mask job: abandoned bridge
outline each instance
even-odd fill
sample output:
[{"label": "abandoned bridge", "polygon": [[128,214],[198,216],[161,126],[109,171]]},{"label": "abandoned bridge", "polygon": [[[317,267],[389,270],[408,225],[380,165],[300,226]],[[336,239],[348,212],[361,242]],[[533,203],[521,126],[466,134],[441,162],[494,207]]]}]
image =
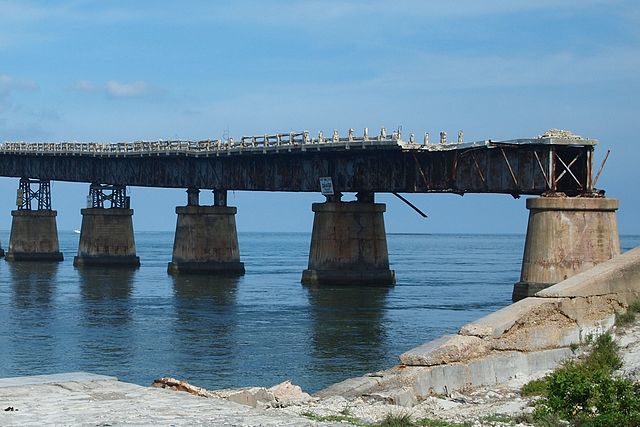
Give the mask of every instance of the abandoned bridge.
[{"label": "abandoned bridge", "polygon": [[[312,205],[315,213],[308,269],[303,272],[303,284],[394,284],[395,274],[389,267],[383,216],[385,204],[375,203],[374,193],[379,193],[435,193],[492,193],[546,196],[527,200],[530,218],[519,293],[523,295],[556,282],[560,278],[615,255],[619,250],[615,220],[617,201],[604,198],[595,187],[599,173],[593,177],[593,155],[596,141],[555,129],[535,138],[465,142],[461,131],[455,142],[448,142],[445,132],[432,144],[427,134],[418,142],[412,133],[405,141],[400,130],[389,133],[383,128],[378,135],[370,136],[366,128],[360,137],[350,129],[346,135],[312,136],[306,131],[218,140],[188,141],[146,141],[110,144],[94,143],[42,143],[8,142],[0,144],[0,176],[21,178],[6,260],[61,261],[54,211],[51,206],[50,181],[89,182],[87,207],[81,211],[83,216],[79,248],[73,263],[79,267],[95,265],[138,266],[127,186],[187,188],[187,206],[176,207],[177,222],[172,261],[168,268],[171,273],[243,274],[235,222],[236,208],[227,206],[227,190],[310,192],[322,191],[328,201]],[[579,248],[560,247],[550,256],[541,248],[563,239],[564,234],[596,229],[598,236],[575,243]],[[213,205],[200,205],[199,191],[213,190]],[[356,192],[356,202],[342,202],[341,195]],[[574,225],[562,224],[568,213]],[[586,257],[584,247],[593,253]]]}]

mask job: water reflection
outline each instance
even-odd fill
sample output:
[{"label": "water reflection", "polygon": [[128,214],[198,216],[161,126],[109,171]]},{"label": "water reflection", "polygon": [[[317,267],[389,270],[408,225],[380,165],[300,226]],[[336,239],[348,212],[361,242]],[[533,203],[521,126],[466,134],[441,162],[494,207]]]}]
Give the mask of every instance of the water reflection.
[{"label": "water reflection", "polygon": [[315,369],[319,371],[343,371],[347,373],[356,366],[358,370],[374,369],[386,354],[386,342],[387,338],[384,323],[386,299],[390,291],[389,287],[364,287],[347,286],[343,287],[306,287],[311,309],[312,320],[314,356],[319,362]]},{"label": "water reflection", "polygon": [[94,300],[98,300],[118,298],[127,298],[131,295],[133,280],[135,274],[135,270],[120,268],[96,267],[76,269],[80,277],[81,291],[83,298]]},{"label": "water reflection", "polygon": [[12,304],[7,307],[7,326],[11,333],[6,341],[2,339],[3,368],[15,372],[14,375],[25,375],[42,366],[44,359],[48,363],[54,363],[58,358],[54,334],[51,329],[50,325],[52,314],[55,310],[56,276],[58,272],[58,263],[7,262],[11,279],[12,293]]},{"label": "water reflection", "polygon": [[82,336],[79,341],[82,353],[82,368],[94,372],[100,372],[105,366],[126,365],[132,356],[132,351],[135,344],[135,337],[132,332],[132,318],[133,304],[130,300],[132,292],[135,271],[127,269],[93,268],[77,269],[80,278],[81,314],[80,320]]},{"label": "water reflection", "polygon": [[11,277],[11,282],[13,286],[13,294],[14,306],[17,308],[32,308],[45,309],[51,306],[53,297],[55,290],[56,277],[59,263],[39,263],[35,264],[31,262],[7,262]]},{"label": "water reflection", "polygon": [[178,275],[172,277],[174,289],[174,306],[175,312],[174,335],[178,346],[175,354],[176,376],[198,379],[211,376],[211,370],[216,368],[216,375],[223,376],[232,375],[223,368],[233,356],[234,348],[234,334],[238,319],[236,303],[236,294],[240,277],[223,277],[192,275]]}]

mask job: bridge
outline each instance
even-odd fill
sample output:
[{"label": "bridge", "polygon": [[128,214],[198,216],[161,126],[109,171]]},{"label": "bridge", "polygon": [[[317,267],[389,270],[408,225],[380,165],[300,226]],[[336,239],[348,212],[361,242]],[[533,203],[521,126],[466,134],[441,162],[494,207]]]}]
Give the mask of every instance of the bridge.
[{"label": "bridge", "polygon": [[[535,138],[465,142],[461,131],[452,143],[442,131],[438,141],[431,142],[427,133],[418,141],[412,133],[405,140],[400,129],[389,133],[383,127],[378,135],[369,135],[368,129],[358,136],[351,128],[346,135],[311,135],[307,131],[202,141],[144,141],[112,144],[64,142],[56,143],[7,142],[0,144],[0,176],[20,178],[16,210],[12,211],[13,219],[7,260],[63,260],[58,245],[55,211],[51,209],[50,186],[51,180],[90,183],[87,208],[81,210],[83,217],[79,249],[73,263],[79,267],[95,265],[139,266],[133,234],[132,213],[125,186],[187,188],[187,205],[175,208],[178,215],[172,260],[168,268],[170,273],[243,274],[244,266],[240,260],[235,221],[236,208],[227,206],[227,190],[310,192],[322,191],[328,201],[312,205],[315,214],[308,270],[303,271],[303,284],[394,284],[396,275],[389,267],[383,216],[385,204],[375,203],[375,193],[393,193],[408,203],[399,193],[491,193],[545,196],[528,200],[531,232],[540,213],[544,223],[559,212],[569,212],[579,226],[556,230],[556,241],[576,230],[598,225],[604,212],[608,224],[604,233],[614,234],[616,201],[604,198],[596,188],[598,174],[593,178],[593,153],[597,141],[554,129]],[[586,257],[582,248],[566,259],[567,247],[558,248],[553,258],[562,252],[565,258],[553,260],[534,247],[529,261],[526,248],[520,287],[528,292],[557,282],[560,277],[614,256],[616,241],[597,233],[598,250]],[[213,205],[201,206],[199,196],[201,190],[213,190]],[[356,202],[342,202],[342,193],[356,193]],[[593,244],[582,242],[578,246],[592,248]],[[533,273],[526,273],[529,264]]]},{"label": "bridge", "polygon": [[437,144],[431,144],[426,136],[418,145],[412,135],[406,142],[399,131],[388,134],[383,128],[377,137],[369,137],[367,130],[360,138],[353,135],[325,137],[321,134],[313,138],[306,132],[245,137],[236,142],[232,139],[209,141],[162,141],[109,144],[89,143],[21,143],[9,142],[0,144],[0,175],[77,182],[104,183],[119,185],[226,190],[313,192],[319,191],[319,177],[331,177],[335,190],[343,192],[384,192],[417,193],[441,192],[458,193],[495,193],[539,195],[547,191],[560,191],[572,196],[592,191],[591,175],[592,153],[596,141],[580,138],[568,133],[550,133],[537,138],[463,143],[461,134],[455,143],[448,143],[444,132]]}]

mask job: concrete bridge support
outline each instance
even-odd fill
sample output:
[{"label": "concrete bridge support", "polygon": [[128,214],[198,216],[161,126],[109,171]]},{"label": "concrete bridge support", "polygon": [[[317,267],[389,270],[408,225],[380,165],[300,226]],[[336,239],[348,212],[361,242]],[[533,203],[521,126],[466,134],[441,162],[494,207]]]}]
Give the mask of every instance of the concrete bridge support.
[{"label": "concrete bridge support", "polygon": [[[78,253],[74,260],[74,266],[79,267],[87,266],[138,267],[140,262],[136,252],[132,220],[133,210],[129,208],[129,199],[125,194],[125,186],[111,186],[92,184],[88,202],[88,208],[81,210],[82,222]],[[105,208],[104,202],[111,202],[110,208]],[[104,191],[111,191],[111,194],[105,194]]]},{"label": "concrete bridge support", "polygon": [[389,269],[388,254],[383,214],[386,208],[385,204],[374,202],[373,193],[358,193],[356,202],[340,202],[339,197],[330,199],[324,203],[313,203],[312,208],[315,214],[311,242],[308,269],[303,272],[302,283],[306,285],[382,285],[387,286],[395,284],[395,272]]},{"label": "concrete bridge support", "polygon": [[244,265],[240,260],[240,256],[235,219],[236,208],[227,206],[226,190],[214,190],[214,206],[199,206],[199,189],[192,188],[187,190],[188,198],[188,206],[176,207],[177,221],[172,260],[168,265],[168,272],[172,274],[187,273],[241,275],[245,273]]},{"label": "concrete bridge support", "polygon": [[[51,209],[50,182],[46,180],[31,180],[27,178],[21,178],[17,198],[17,210],[12,211],[12,223],[8,250],[5,257],[9,261],[48,261],[55,262],[63,260],[63,255],[60,251],[56,222],[57,211]],[[30,188],[32,183],[38,184],[38,190],[34,191]],[[37,210],[32,210],[32,201],[37,201]]]},{"label": "concrete bridge support", "polygon": [[541,197],[527,199],[526,207],[530,210],[520,281],[515,284],[512,297],[513,302],[533,295],[537,292],[620,254],[620,245],[615,211],[618,209],[618,199],[575,197]]}]

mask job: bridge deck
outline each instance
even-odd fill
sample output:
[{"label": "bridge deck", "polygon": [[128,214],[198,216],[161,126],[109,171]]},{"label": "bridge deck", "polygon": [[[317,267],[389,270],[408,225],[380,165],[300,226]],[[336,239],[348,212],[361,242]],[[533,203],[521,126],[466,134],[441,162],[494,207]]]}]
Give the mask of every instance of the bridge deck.
[{"label": "bridge deck", "polygon": [[0,144],[0,176],[137,186],[268,191],[318,192],[320,177],[331,177],[336,191],[349,192],[360,191],[422,193],[434,192],[473,193],[541,194],[547,191],[562,191],[571,196],[592,191],[591,170],[593,148],[596,142],[566,134],[549,134],[538,138],[451,144],[416,144],[412,136],[408,142],[402,140],[399,133],[374,137],[325,137],[310,138],[306,132],[256,137],[244,137],[238,143],[232,140],[200,141],[164,141],[109,144],[89,143],[37,143],[9,142]]}]

